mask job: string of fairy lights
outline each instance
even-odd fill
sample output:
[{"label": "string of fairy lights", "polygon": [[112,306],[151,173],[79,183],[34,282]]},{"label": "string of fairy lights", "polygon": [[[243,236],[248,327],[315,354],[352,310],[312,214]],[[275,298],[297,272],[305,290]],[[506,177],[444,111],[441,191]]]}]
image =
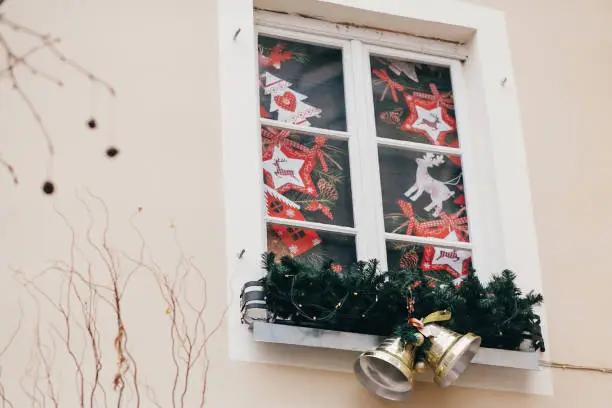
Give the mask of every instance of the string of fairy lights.
[{"label": "string of fairy lights", "polygon": [[[324,322],[333,319],[342,309],[349,297],[354,296],[373,295],[355,292],[352,293],[348,292],[339,298],[336,304],[332,309],[317,305],[322,314],[317,315],[308,313],[304,310],[304,306],[314,306],[312,305],[304,305],[298,301],[295,286],[298,276],[286,274],[284,278],[291,278],[291,288],[289,294],[289,299],[298,314],[303,318],[309,321],[316,322]],[[544,360],[539,360],[539,366],[544,367],[563,370],[591,372],[605,374],[612,374],[612,368],[566,363]],[[370,310],[375,307],[379,300],[377,293],[374,300],[369,307],[366,308],[361,315],[362,318],[365,318]],[[411,304],[408,300],[406,308],[410,311]]]}]

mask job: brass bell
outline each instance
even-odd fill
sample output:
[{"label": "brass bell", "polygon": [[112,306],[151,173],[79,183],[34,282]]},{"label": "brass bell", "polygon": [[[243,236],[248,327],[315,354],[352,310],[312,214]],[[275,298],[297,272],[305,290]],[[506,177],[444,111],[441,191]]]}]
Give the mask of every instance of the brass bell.
[{"label": "brass bell", "polygon": [[462,335],[432,323],[433,324],[426,324],[422,331],[425,336],[429,338],[431,345],[425,352],[426,361],[429,366],[434,372],[434,381],[442,387],[447,387],[453,384],[457,379],[467,368],[480,347],[481,342],[481,338],[471,333]]},{"label": "brass bell", "polygon": [[376,349],[365,352],[354,362],[354,371],[359,381],[366,389],[380,397],[391,400],[398,401],[405,400],[411,395],[413,386],[413,375],[412,368],[414,363],[415,349],[415,345],[410,344],[404,347],[400,338],[388,338],[381,343]]}]

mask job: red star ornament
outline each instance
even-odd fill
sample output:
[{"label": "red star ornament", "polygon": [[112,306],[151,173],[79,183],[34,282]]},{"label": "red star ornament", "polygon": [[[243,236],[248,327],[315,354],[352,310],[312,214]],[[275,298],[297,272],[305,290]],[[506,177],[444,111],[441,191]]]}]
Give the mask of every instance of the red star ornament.
[{"label": "red star ornament", "polygon": [[[447,248],[442,247],[426,246],[424,250],[421,263],[421,267],[423,271],[446,271],[455,278],[464,278],[468,274],[471,261],[471,253],[467,250]],[[452,241],[459,241],[457,234],[453,231],[444,238]]]},{"label": "red star ornament", "polygon": [[312,180],[311,173],[315,166],[316,162],[307,154],[283,147],[276,146],[271,150],[265,150],[262,155],[263,166],[266,183],[268,185],[280,193],[284,193],[290,190],[294,190],[314,197],[318,196],[316,188]]},{"label": "red star ornament", "polygon": [[435,100],[430,100],[422,99],[406,93],[404,93],[404,97],[410,111],[410,114],[399,128],[403,130],[420,133],[426,136],[431,143],[437,145],[443,145],[445,136],[449,133],[456,131],[456,122],[449,114],[446,108],[442,106]]}]

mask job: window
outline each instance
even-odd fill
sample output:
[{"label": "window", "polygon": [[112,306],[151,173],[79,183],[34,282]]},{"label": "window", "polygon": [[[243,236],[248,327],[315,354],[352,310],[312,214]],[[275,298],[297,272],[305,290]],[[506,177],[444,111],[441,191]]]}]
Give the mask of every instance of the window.
[{"label": "window", "polygon": [[[348,372],[352,371],[353,353],[333,349],[287,346],[257,342],[240,322],[240,308],[236,298],[243,283],[261,276],[260,254],[268,248],[268,235],[277,234],[273,227],[303,230],[296,236],[298,251],[313,230],[329,253],[343,252],[356,259],[377,258],[391,265],[407,252],[403,262],[415,262],[413,251],[401,247],[409,238],[421,263],[425,245],[440,249],[429,256],[458,259],[441,252],[450,249],[469,253],[481,279],[508,267],[517,272],[520,286],[542,292],[538,252],[520,118],[504,17],[500,12],[464,2],[445,2],[444,6],[429,0],[412,0],[409,8],[401,1],[306,0],[299,2],[272,0],[229,0],[218,3],[219,72],[225,215],[226,272],[229,286],[229,352],[231,359]],[[384,209],[385,186],[380,184],[379,152],[389,148],[398,154],[413,154],[413,160],[429,152],[443,155],[445,165],[454,157],[459,157],[467,209],[457,217],[468,217],[466,241],[419,236],[416,223],[412,225],[413,235],[406,235],[406,230],[386,232]],[[378,129],[385,124],[375,106],[385,89],[374,72],[369,54],[389,60],[449,68],[459,146],[427,143],[427,136],[415,130],[413,140],[394,139],[394,133]],[[292,84],[290,88],[305,97],[298,102],[323,110],[327,117],[306,116],[310,126],[280,122],[259,87],[258,35],[271,40],[280,40],[300,51],[327,52],[326,59],[341,54],[344,92],[343,106],[330,106],[325,99],[339,94],[322,90],[323,82],[311,83],[317,91],[301,89],[303,78],[283,77],[275,67],[268,67],[271,74]],[[293,193],[280,193],[263,178],[263,137],[285,137],[287,130],[293,140],[311,150],[320,135],[326,144],[342,151],[349,166],[341,164],[347,181],[335,187],[339,197],[329,219],[322,210],[307,211]],[[477,365],[459,381],[463,386],[544,394],[553,392],[550,370],[528,371]],[[459,174],[437,165],[430,175],[440,181],[450,181]],[[446,215],[454,214],[448,205],[460,196],[456,194],[442,205]],[[282,173],[292,162],[276,156]],[[253,11],[253,5],[282,11],[278,13]],[[323,17],[326,21],[288,15],[283,12]],[[411,34],[363,29],[368,25]],[[352,202],[340,203],[341,187]],[[383,100],[390,104],[394,93],[389,89]],[[384,120],[397,121],[391,108]],[[269,57],[275,43],[270,43],[263,55]],[[402,195],[411,185],[396,186]],[[386,65],[387,73],[391,79],[397,74]],[[291,96],[280,103],[292,107]],[[433,95],[433,89],[425,87],[420,91]],[[436,85],[440,94],[449,91],[440,85]],[[415,202],[404,196],[404,201],[414,207]],[[261,105],[271,117],[262,117]],[[415,203],[429,195],[424,191]],[[267,165],[275,171],[274,160]],[[404,95],[396,90],[398,100]],[[296,209],[305,219],[298,219]],[[425,120],[436,123],[436,117]],[[271,129],[277,133],[263,134]],[[263,188],[266,200],[261,199]]]},{"label": "window", "polygon": [[459,61],[377,46],[355,39],[342,39],[287,29],[279,30],[263,25],[257,28],[258,82],[263,180],[262,185],[267,212],[265,217],[267,249],[282,256],[287,255],[316,266],[329,262],[339,271],[358,260],[372,258],[381,259],[383,268],[396,269],[418,265],[434,277],[449,274],[459,282],[471,267],[473,250],[466,202],[473,197],[465,186],[473,181],[463,170],[462,141],[470,136],[457,128],[462,118],[457,118],[453,85],[461,74]]}]

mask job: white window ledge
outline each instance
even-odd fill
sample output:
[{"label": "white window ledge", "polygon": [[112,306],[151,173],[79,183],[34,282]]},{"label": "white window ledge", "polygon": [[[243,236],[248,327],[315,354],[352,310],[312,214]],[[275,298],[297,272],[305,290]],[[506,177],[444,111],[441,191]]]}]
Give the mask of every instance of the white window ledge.
[{"label": "white window ledge", "polygon": [[[255,321],[253,327],[253,339],[259,342],[283,344],[359,352],[363,352],[377,347],[384,338],[379,336],[336,331],[280,324],[269,323],[261,321]],[[473,364],[528,370],[539,370],[540,352],[517,351],[485,348],[481,348],[472,361]]]}]

